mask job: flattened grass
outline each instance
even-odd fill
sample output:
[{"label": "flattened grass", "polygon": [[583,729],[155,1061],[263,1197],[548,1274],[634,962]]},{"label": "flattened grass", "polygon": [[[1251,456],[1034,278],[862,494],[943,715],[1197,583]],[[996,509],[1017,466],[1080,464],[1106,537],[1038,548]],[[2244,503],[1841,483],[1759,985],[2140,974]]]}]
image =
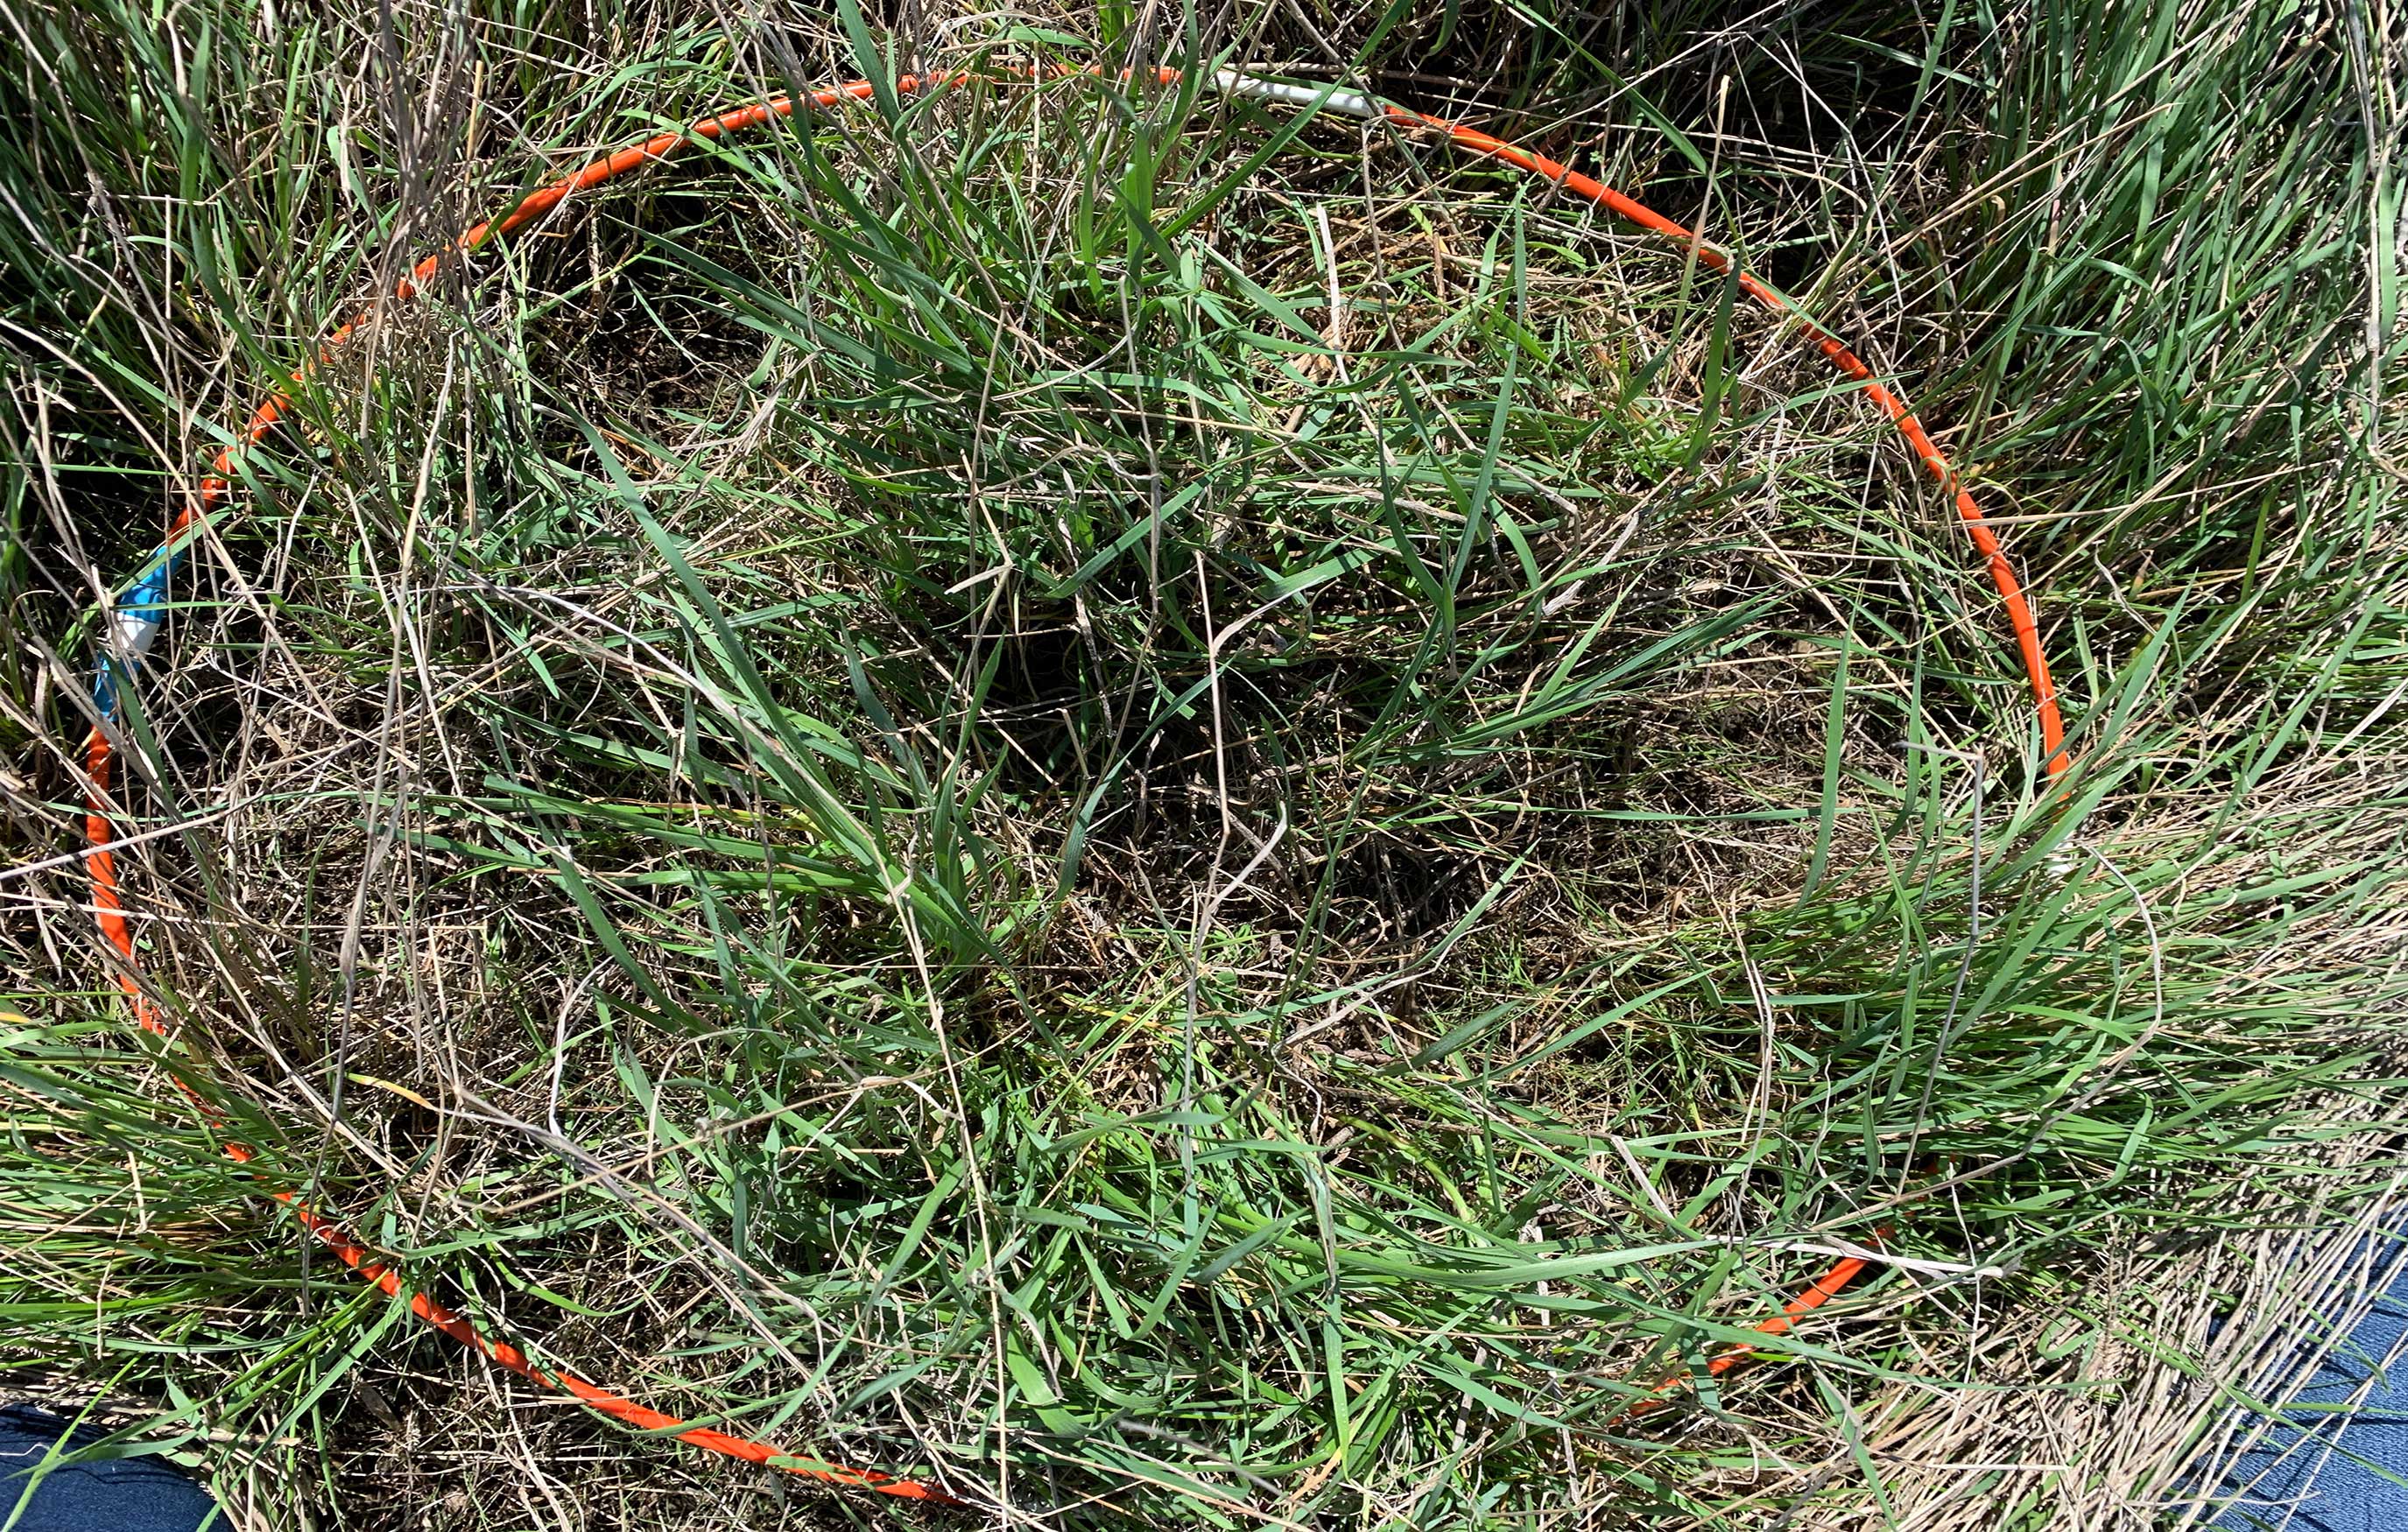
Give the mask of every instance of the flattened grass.
[{"label": "flattened grass", "polygon": [[[1826,17],[1729,54],[1741,117],[1683,62],[1684,16],[1609,38],[1500,11],[1413,20],[1370,63],[1508,81],[1493,107],[1644,124],[1662,197],[1711,196],[1754,245],[1839,250],[1816,311],[1885,345],[1983,475],[2049,613],[2083,760],[2060,793],[2041,785],[2023,686],[1980,571],[1857,400],[1683,261],[1498,172],[1343,123],[1307,125],[1247,107],[1078,79],[833,113],[602,196],[455,279],[302,391],[298,436],[247,461],[246,514],[217,530],[132,722],[146,964],[187,1040],[165,1050],[123,1036],[67,868],[28,875],[9,918],[30,1021],[8,1034],[7,1355],[24,1376],[99,1381],[270,1523],[752,1525],[770,1516],[762,1483],[514,1395],[310,1250],[164,1082],[170,1069],[447,1303],[662,1407],[1076,1522],[1734,1525],[1914,1513],[1889,1444],[2008,1373],[2046,1410],[2064,1358],[2135,1323],[2096,1274],[2363,1194],[2340,1148],[2384,1127],[2396,1055],[2400,604],[2381,383],[2398,348],[2380,144],[2387,38],[2318,53],[2320,11],[2051,8],[1864,39]],[[36,860],[73,847],[75,683],[93,568],[133,568],[191,447],[391,262],[554,161],[780,81],[857,71],[835,36],[681,30],[632,7],[597,21],[413,18],[387,63],[341,78],[374,21],[42,17],[46,82],[0,167],[28,379],[12,437],[14,823]],[[1901,1256],[1745,1374],[1701,1367],[1841,1250],[1878,1238]],[[1964,1525],[2039,1525],[2100,1474],[2183,1496],[2184,1445],[2073,1464]],[[1868,57],[1905,70],[1861,85],[1896,128],[1852,149],[1767,107],[1781,78],[1865,82]],[[1359,25],[1266,16],[1184,47],[1359,45]],[[1814,197],[1869,184],[1920,221],[1877,244]],[[1703,1408],[1634,1418],[1658,1377],[1687,1371]],[[1092,43],[1149,57],[1136,19],[1103,14]]]}]

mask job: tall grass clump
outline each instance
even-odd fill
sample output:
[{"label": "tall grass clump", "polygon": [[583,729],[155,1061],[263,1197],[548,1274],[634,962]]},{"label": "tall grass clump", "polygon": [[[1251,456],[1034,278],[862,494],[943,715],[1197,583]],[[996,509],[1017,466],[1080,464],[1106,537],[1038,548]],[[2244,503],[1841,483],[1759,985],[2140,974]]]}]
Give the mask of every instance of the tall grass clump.
[{"label": "tall grass clump", "polygon": [[[2318,1240],[2386,1225],[2400,1069],[2404,590],[2400,568],[2401,21],[2355,4],[1650,7],[1603,17],[1512,6],[709,15],[625,2],[277,10],[98,1],[13,15],[0,173],[7,802],[0,1358],[10,1392],[95,1404],[124,1449],[176,1453],[255,1525],[746,1527],[897,1518],[1094,1525],[2128,1525],[2200,1517],[2294,1356],[2297,1272],[2345,1289]],[[255,452],[175,588],[171,629],[128,706],[118,801],[142,974],[174,1038],[134,1034],[79,876],[86,654],[208,455],[360,298],[546,177],[660,126],[801,84],[992,62],[1104,65],[801,118],[592,194],[443,276],[294,385],[293,429]],[[1874,410],[1709,269],[1513,174],[1396,132],[1140,83],[1157,62],[1356,83],[1525,136],[1727,241],[1907,388],[1985,498],[2036,593],[2078,760],[2053,784],[1995,591]],[[948,1485],[970,1511],[896,1509],[700,1458],[518,1388],[340,1268],[262,1193],[294,1186],[486,1330],[688,1418]],[[1707,1366],[1841,1254],[1885,1258],[1751,1368]]]}]

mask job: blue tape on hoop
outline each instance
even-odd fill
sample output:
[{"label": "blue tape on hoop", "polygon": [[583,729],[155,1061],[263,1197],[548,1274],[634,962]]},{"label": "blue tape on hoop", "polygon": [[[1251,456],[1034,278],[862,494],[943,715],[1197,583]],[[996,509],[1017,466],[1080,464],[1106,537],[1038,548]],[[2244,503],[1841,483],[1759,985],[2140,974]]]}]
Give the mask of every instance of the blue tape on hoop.
[{"label": "blue tape on hoop", "polygon": [[169,581],[183,557],[183,549],[164,546],[154,552],[153,567],[114,602],[110,625],[101,644],[101,653],[95,668],[93,695],[96,710],[103,722],[118,723],[122,681],[129,680],[155,640],[163,624]]}]

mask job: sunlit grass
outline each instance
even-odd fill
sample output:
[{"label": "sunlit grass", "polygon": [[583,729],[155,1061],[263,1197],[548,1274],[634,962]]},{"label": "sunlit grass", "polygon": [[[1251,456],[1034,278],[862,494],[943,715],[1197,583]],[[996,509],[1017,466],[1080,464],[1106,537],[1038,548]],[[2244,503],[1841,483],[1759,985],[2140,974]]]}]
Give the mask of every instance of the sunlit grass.
[{"label": "sunlit grass", "polygon": [[[1076,78],[829,113],[601,194],[452,275],[299,388],[296,433],[250,458],[134,710],[128,878],[175,1045],[128,1036],[70,866],[14,881],[0,1353],[27,1381],[119,1390],[131,1433],[194,1453],[274,1525],[336,1508],[359,1525],[761,1525],[754,1478],[517,1394],[314,1251],[259,1189],[300,1185],[481,1324],[671,1410],[1076,1522],[1746,1525],[1758,1509],[1859,1516],[1915,1491],[1882,1440],[1980,1393],[2132,1330],[2131,1264],[2290,1219],[2336,1219],[2375,1182],[2335,1157],[2387,1124],[2396,1052],[2401,592],[2383,460],[2397,416],[2396,188],[2379,164],[2396,38],[2321,49],[2338,10],[2055,7],[1935,24],[1833,11],[1692,59],[1702,20],[1665,10],[1603,36],[1484,10],[1402,20],[1370,45],[1372,68],[1496,82],[1480,104],[1522,128],[1612,123],[1614,170],[1684,217],[1700,203],[1943,421],[2037,589],[2081,759],[2051,788],[1995,594],[1866,404],[1683,258],[1500,172],[1379,132],[1293,119],[1205,96]],[[890,66],[836,29],[729,36],[638,7],[596,16],[403,16],[380,65],[376,21],[107,10],[35,19],[0,165],[8,333],[23,365],[7,465],[11,831],[27,864],[76,848],[80,669],[103,584],[139,566],[186,471],[379,276],[596,148],[767,89]],[[1063,34],[951,31],[936,54],[1326,63],[1286,13],[1148,34],[1109,8]],[[1845,1248],[1902,1254],[1743,1373],[1701,1368]],[[2175,1498],[2214,1395],[2130,1481]],[[2039,1525],[2076,1470],[1985,1522]],[[1679,1373],[1681,1410],[1630,1410]]]}]

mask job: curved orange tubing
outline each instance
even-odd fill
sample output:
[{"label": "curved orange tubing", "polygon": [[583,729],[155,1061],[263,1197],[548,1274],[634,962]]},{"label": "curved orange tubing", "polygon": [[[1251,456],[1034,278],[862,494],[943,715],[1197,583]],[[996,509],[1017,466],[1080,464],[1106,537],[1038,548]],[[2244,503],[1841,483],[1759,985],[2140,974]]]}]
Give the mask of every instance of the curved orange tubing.
[{"label": "curved orange tubing", "polygon": [[[2034,615],[2010,563],[1978,506],[1916,417],[1842,341],[1803,317],[1778,292],[1741,270],[1736,282],[1761,305],[1799,323],[1805,336],[1882,408],[1954,505],[2000,595],[2028,675],[2052,780],[2068,768],[2060,713]],[[939,1486],[882,1472],[834,1466],[668,1416],[564,1370],[544,1368],[420,1292],[406,1296],[412,1313],[463,1346],[545,1389],[568,1395],[604,1414],[642,1430],[668,1435],[701,1450],[810,1479],[902,1498],[962,1504]],[[408,302],[445,264],[549,213],[576,193],[650,166],[688,144],[755,129],[807,107],[823,109],[873,96],[872,84],[861,79],[797,97],[781,97],[702,118],[678,132],[658,134],[556,179],[521,200],[507,215],[473,226],[394,285],[393,299]],[[1732,259],[1684,225],[1554,160],[1472,128],[1403,107],[1350,96],[1352,114],[1440,134],[1463,150],[1521,168],[1638,225],[1686,246],[1713,269],[1729,270]],[[117,838],[109,811],[115,750],[106,726],[95,724],[87,739],[87,860],[95,922],[122,963],[117,978],[142,1029],[164,1036],[166,1028],[142,985],[112,850]],[[256,408],[237,439],[219,451],[175,522],[162,554],[172,561],[197,524],[229,497],[239,453],[271,436],[293,404],[289,386],[303,382],[359,330],[370,308],[334,330],[316,354]],[[308,1232],[360,1276],[392,1296],[404,1297],[400,1278],[345,1229],[290,1189],[269,1189]],[[1853,1257],[1834,1266],[1757,1330],[1778,1337],[1855,1281],[1868,1262]],[[948,73],[897,79],[896,92],[908,94],[953,88],[975,77]],[[1755,1354],[1744,1345],[1727,1349],[1709,1363],[1718,1376]],[[1327,101],[1332,93],[1282,86],[1274,99]],[[222,1149],[236,1163],[251,1163],[254,1152],[237,1142]],[[1166,67],[1154,72],[1158,84],[1177,85],[1182,72]],[[218,1115],[187,1087],[186,1094],[212,1120]]]}]

